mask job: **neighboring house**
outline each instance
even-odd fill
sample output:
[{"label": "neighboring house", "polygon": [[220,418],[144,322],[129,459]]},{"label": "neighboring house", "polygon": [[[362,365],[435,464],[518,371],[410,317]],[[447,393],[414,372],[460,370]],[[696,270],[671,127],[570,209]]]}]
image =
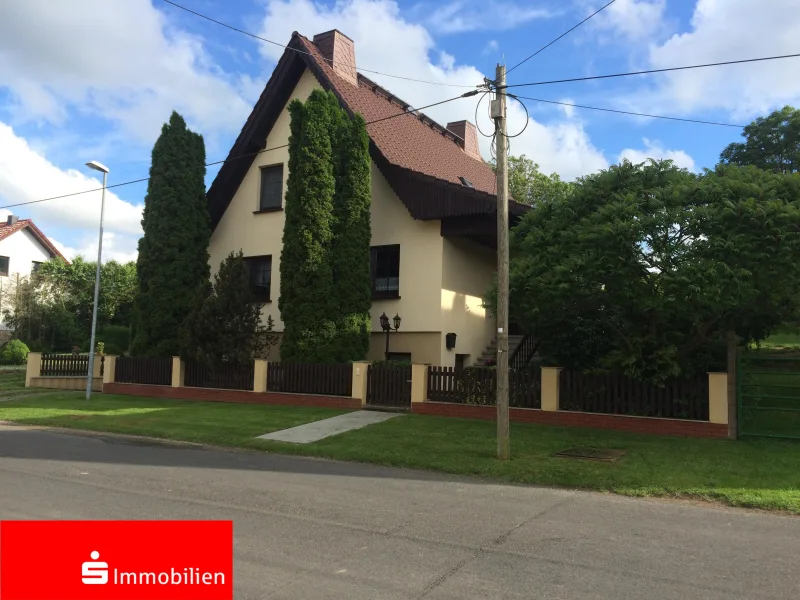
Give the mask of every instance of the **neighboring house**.
[{"label": "neighboring house", "polygon": [[[283,208],[288,172],[288,144],[290,120],[287,105],[293,99],[305,100],[315,87],[333,91],[348,113],[361,113],[368,122],[394,115],[403,115],[367,126],[372,162],[372,334],[369,359],[383,358],[386,337],[380,326],[380,314],[402,317],[400,331],[389,334],[392,357],[445,366],[473,364],[496,335],[495,319],[482,305],[482,297],[496,274],[496,201],[494,172],[480,157],[476,127],[467,120],[449,124],[446,129],[421,113],[406,113],[409,106],[385,89],[355,71],[355,43],[336,29],[316,36],[313,42],[295,32],[224,164],[207,193],[213,229],[209,250],[212,272],[229,253],[241,249],[250,265],[253,288],[266,303],[264,313],[273,316],[279,333],[283,326],[277,306],[280,285],[279,268],[284,222]],[[511,223],[515,223],[529,207],[510,202]],[[457,334],[455,349],[445,347],[448,333]]]},{"label": "neighboring house", "polygon": [[[15,216],[8,216],[6,223],[0,223],[0,310],[8,308],[12,305],[10,295],[14,293],[17,284],[22,280],[28,277],[43,263],[55,257],[59,257],[66,260],[52,243],[30,219],[19,219]],[[0,323],[0,331],[8,329],[4,323]]]}]

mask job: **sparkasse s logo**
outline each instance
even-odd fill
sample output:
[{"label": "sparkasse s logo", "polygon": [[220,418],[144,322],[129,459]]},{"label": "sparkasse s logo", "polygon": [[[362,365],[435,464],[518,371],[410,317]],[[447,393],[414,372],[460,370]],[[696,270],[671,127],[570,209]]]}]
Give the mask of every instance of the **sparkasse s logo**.
[{"label": "sparkasse s logo", "polygon": [[92,551],[90,555],[92,560],[83,563],[82,568],[82,582],[87,585],[108,584],[108,564],[104,562],[96,562],[100,556],[98,551]]},{"label": "sparkasse s logo", "polygon": [[[157,572],[151,571],[140,572],[120,570],[115,567],[112,571],[112,583],[122,585],[225,585],[225,572],[203,572],[200,568],[186,567],[177,570],[173,566],[167,571]],[[92,561],[87,561],[82,564],[82,582],[87,585],[103,585],[109,583],[109,565],[105,562],[97,562],[100,555],[98,551],[92,551],[90,555]]]},{"label": "sparkasse s logo", "polygon": [[[0,599],[5,600],[207,600],[233,600],[232,521],[113,521],[97,522],[75,521],[0,521]],[[48,577],[38,575],[37,565],[48,566]],[[34,565],[26,557],[37,555],[39,559]]]}]

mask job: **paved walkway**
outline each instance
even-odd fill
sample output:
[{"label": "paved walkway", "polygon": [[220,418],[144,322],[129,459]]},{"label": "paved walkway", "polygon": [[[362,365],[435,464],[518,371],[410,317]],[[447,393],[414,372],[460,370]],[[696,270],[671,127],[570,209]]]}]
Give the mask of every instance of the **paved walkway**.
[{"label": "paved walkway", "polygon": [[353,430],[358,429],[396,417],[401,415],[396,414],[368,411],[357,411],[346,414],[259,436],[258,439],[278,441],[303,444],[310,443],[335,435]]}]

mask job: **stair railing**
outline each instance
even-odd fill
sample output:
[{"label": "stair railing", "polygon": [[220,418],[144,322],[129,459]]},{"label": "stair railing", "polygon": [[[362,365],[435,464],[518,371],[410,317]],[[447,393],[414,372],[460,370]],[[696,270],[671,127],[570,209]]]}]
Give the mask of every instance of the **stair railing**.
[{"label": "stair railing", "polygon": [[532,335],[526,334],[514,350],[509,359],[509,368],[521,368],[529,364],[539,347],[539,343]]}]

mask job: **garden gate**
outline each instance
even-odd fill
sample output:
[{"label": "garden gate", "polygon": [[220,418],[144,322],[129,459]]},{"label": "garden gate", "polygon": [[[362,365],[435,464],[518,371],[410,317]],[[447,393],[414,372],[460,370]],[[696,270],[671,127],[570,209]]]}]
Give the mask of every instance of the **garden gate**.
[{"label": "garden gate", "polygon": [[367,408],[411,409],[411,389],[412,367],[408,365],[396,365],[389,362],[385,363],[369,365],[367,371]]},{"label": "garden gate", "polygon": [[800,439],[800,356],[786,356],[750,353],[746,353],[739,357],[737,372],[738,426],[738,436],[756,436]]}]

